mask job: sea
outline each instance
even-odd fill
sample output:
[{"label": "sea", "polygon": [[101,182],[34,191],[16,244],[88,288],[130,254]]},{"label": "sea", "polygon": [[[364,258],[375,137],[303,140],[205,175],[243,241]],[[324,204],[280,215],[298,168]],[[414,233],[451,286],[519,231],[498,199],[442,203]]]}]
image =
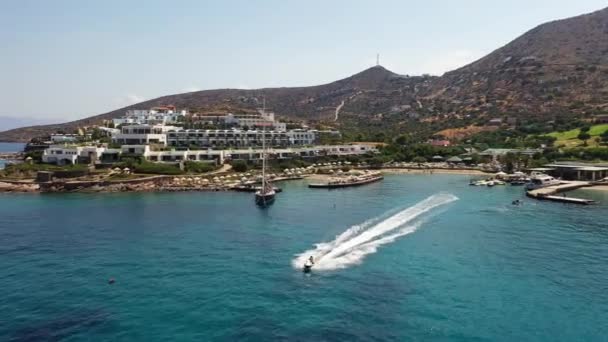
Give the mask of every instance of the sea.
[{"label": "sea", "polygon": [[[269,209],[255,207],[253,194],[229,192],[74,194],[0,194],[0,341],[602,341],[608,334],[608,193],[581,189],[575,195],[600,201],[598,205],[586,206],[536,201],[525,197],[521,186],[471,187],[468,175],[389,175],[383,181],[360,187],[335,190],[308,189],[305,180],[279,184],[284,190]],[[302,272],[303,261],[312,256],[316,262],[311,273]],[[519,198],[521,205],[511,204]]]},{"label": "sea", "polygon": [[[0,153],[15,152],[19,152],[23,151],[25,144],[21,143],[6,143],[0,142]],[[0,169],[3,169],[6,163],[6,161],[0,158]]]}]

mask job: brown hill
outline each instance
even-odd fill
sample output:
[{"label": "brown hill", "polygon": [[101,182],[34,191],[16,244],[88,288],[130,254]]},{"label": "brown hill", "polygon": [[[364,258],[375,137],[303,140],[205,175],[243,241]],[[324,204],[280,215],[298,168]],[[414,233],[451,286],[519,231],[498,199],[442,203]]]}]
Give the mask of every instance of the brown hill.
[{"label": "brown hill", "polygon": [[483,121],[495,116],[525,119],[550,120],[558,116],[570,117],[608,110],[608,8],[593,13],[547,23],[536,27],[510,43],[475,62],[439,77],[410,77],[398,75],[379,66],[371,68],[345,79],[319,86],[287,88],[270,88],[253,90],[219,89],[164,96],[107,113],[60,125],[35,126],[0,132],[0,141],[26,140],[34,136],[41,136],[56,130],[71,130],[79,126],[86,126],[122,115],[126,109],[149,107],[162,104],[173,104],[179,107],[212,109],[218,107],[253,109],[260,106],[264,96],[267,103],[279,116],[298,119],[335,121],[343,130],[375,132],[390,134],[413,130],[428,134],[447,128],[468,127],[471,123]]},{"label": "brown hill", "polygon": [[510,43],[475,62],[454,71],[447,73],[433,85],[433,91],[426,99],[442,101],[451,101],[458,104],[453,111],[486,114],[508,114],[516,116],[520,114],[545,117],[550,114],[582,114],[604,110],[608,104],[608,86],[606,82],[608,75],[608,8],[593,13],[547,23],[534,28]]}]

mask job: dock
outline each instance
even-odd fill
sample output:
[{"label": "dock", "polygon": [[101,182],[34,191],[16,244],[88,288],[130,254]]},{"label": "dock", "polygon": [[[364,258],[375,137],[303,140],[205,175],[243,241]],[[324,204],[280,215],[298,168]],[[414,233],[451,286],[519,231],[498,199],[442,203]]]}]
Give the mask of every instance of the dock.
[{"label": "dock", "polygon": [[318,184],[313,183],[308,185],[309,188],[323,188],[330,189],[350,187],[359,186],[379,181],[385,178],[381,175],[373,177],[369,177],[362,180],[351,182],[322,183]]},{"label": "dock", "polygon": [[557,202],[577,204],[587,205],[596,203],[595,201],[587,199],[577,198],[564,196],[557,196],[556,194],[578,189],[584,187],[591,186],[591,183],[587,182],[579,181],[565,181],[561,183],[561,184],[542,188],[529,191],[526,192],[526,196],[540,200],[545,200]]}]

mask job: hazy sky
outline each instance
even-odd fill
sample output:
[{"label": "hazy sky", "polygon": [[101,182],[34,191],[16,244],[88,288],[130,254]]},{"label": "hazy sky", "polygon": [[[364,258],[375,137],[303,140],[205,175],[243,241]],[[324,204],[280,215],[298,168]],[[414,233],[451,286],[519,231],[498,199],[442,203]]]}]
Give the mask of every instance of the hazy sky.
[{"label": "hazy sky", "polygon": [[98,114],[147,99],[180,92],[218,88],[248,88],[321,84],[349,76],[375,64],[376,53],[380,53],[381,64],[392,71],[403,74],[442,73],[479,58],[541,23],[594,11],[607,6],[606,0],[522,0],[500,1],[478,0],[438,0],[410,1],[406,0],[342,1],[318,0],[235,1],[227,0],[206,1],[106,0],[100,1],[68,0],[1,0],[0,5],[0,76],[0,116],[27,117],[62,121]]}]

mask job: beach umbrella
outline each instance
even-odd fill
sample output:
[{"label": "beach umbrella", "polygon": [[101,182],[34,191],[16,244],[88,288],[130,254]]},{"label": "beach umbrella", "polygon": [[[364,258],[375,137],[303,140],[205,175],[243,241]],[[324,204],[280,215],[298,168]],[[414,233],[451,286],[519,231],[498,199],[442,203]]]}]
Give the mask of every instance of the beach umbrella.
[{"label": "beach umbrella", "polygon": [[462,162],[462,159],[456,156],[454,156],[452,157],[448,159],[447,158],[447,162],[454,163],[458,163]]}]

